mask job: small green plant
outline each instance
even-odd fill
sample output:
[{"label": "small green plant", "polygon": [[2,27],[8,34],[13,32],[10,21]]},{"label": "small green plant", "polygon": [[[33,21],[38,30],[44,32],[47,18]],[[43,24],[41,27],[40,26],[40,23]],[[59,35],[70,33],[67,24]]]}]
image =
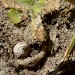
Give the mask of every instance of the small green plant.
[{"label": "small green plant", "polygon": [[[41,16],[40,16],[40,13],[46,4],[46,0],[15,0],[13,1],[13,0],[9,0],[8,2],[11,4],[8,4],[8,7],[11,8],[11,9],[8,11],[8,17],[12,23],[17,24],[17,23],[20,23],[22,21],[22,17],[21,16],[22,13],[19,12],[17,8],[20,8],[19,10],[22,10],[22,11],[25,15],[28,15],[24,12],[29,11],[29,13],[31,17],[31,20],[32,20],[31,24],[30,24],[32,28],[32,34],[34,36],[36,35],[36,30],[37,30],[38,25],[40,25],[42,21],[41,21]],[[22,4],[21,6],[19,5],[18,4]],[[18,3],[17,5],[15,3]],[[6,3],[6,1],[4,1]],[[37,22],[37,21],[39,21]],[[13,3],[14,3],[14,4]],[[12,7],[12,8],[11,7]],[[14,9],[13,9],[14,8]],[[37,24],[38,23],[38,24]]]},{"label": "small green plant", "polygon": [[[50,13],[55,10],[58,10],[59,6],[59,0],[2,0],[4,5],[9,8],[11,9],[8,11],[8,17],[11,21],[11,22],[15,24],[19,23],[23,20],[22,17],[22,13],[27,16],[29,11],[29,15],[31,16],[31,25],[30,23],[32,30],[32,35],[35,36],[36,36],[37,31],[36,33],[38,27],[40,27],[38,26],[42,24],[41,15],[42,14],[43,16],[43,13],[47,13],[50,12]],[[21,14],[18,10],[21,10],[22,12]]]},{"label": "small green plant", "polygon": [[[11,21],[12,22],[15,24],[15,23],[18,23],[21,22],[21,13],[18,12],[17,6],[19,8],[19,7],[22,8],[22,9],[19,10],[22,10],[24,12],[24,11],[29,11],[29,12],[33,19],[36,16],[41,12],[45,5],[46,5],[46,2],[45,2],[46,0],[14,0],[14,2],[13,2],[13,0],[9,0],[10,4],[7,4],[9,8],[10,7],[11,9],[8,11],[8,16]],[[22,4],[22,7],[19,6],[19,5],[17,5],[15,3],[19,3],[19,4]],[[12,9],[13,7],[14,9]],[[12,2],[13,2],[13,3]],[[14,3],[14,4],[13,3]],[[13,6],[14,6],[14,7]],[[11,7],[12,7],[12,8]],[[27,15],[27,14],[26,14]],[[32,21],[33,21],[33,20]]]},{"label": "small green plant", "polygon": [[[57,10],[58,10],[58,9],[60,5],[59,4],[59,0],[2,0],[3,3],[5,7],[12,8],[16,9],[18,11],[19,10],[23,10],[21,11],[25,13],[24,14],[28,15],[24,12],[29,11],[30,15],[33,17],[37,16],[38,14],[42,14],[40,13],[44,11],[44,12],[48,12],[47,11],[51,13],[52,11]],[[11,13],[13,13],[12,11]],[[15,16],[16,16],[16,15],[15,14]],[[9,18],[10,18],[10,17],[9,16]]]}]

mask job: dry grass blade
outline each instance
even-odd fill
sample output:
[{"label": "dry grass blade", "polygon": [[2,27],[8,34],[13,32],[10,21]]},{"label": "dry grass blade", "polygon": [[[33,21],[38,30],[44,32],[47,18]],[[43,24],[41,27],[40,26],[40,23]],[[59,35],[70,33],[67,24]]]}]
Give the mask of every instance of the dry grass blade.
[{"label": "dry grass blade", "polygon": [[75,42],[75,34],[74,32],[73,38],[72,38],[70,43],[69,46],[68,46],[64,56],[61,61],[62,62],[66,60],[67,59],[68,59],[70,53],[71,53],[73,46],[74,48]]},{"label": "dry grass blade", "polygon": [[61,61],[58,65],[53,72],[50,73],[50,75],[57,75],[57,74],[61,67],[65,62],[66,59],[68,59],[68,57],[71,52],[73,47],[74,47],[75,43],[75,34],[74,32],[73,38],[72,38],[70,43],[69,46],[68,46],[64,56]]}]

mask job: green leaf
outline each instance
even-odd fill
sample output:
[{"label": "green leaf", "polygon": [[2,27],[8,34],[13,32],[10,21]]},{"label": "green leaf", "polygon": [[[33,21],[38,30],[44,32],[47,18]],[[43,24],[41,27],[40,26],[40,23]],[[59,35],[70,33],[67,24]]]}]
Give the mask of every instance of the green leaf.
[{"label": "green leaf", "polygon": [[35,0],[14,0],[17,2],[25,3],[30,4],[34,4]]},{"label": "green leaf", "polygon": [[17,2],[28,4],[28,5],[31,10],[29,11],[33,11],[34,14],[36,14],[40,12],[45,4],[45,0],[14,0]]},{"label": "green leaf", "polygon": [[40,0],[36,1],[36,3],[32,6],[31,10],[32,9],[34,13],[38,13],[41,12],[42,9],[45,4],[45,0]]},{"label": "green leaf", "polygon": [[21,14],[18,10],[14,9],[10,9],[8,12],[8,17],[12,23],[16,24],[20,22],[21,22]]}]

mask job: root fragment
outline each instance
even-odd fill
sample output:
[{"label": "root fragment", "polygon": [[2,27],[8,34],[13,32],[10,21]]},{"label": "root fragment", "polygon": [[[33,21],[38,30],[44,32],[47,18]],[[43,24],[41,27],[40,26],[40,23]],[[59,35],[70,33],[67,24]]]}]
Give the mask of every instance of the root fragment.
[{"label": "root fragment", "polygon": [[45,45],[42,49],[42,51],[33,57],[29,57],[25,59],[19,59],[10,61],[9,64],[11,64],[16,67],[23,66],[24,68],[33,67],[41,61],[44,57],[46,53],[45,51],[47,48]]}]

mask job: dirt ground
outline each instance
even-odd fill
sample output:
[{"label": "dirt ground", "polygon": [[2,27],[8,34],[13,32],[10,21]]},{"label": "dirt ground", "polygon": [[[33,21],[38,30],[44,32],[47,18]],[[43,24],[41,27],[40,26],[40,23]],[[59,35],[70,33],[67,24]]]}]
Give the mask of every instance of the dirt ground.
[{"label": "dirt ground", "polygon": [[[12,23],[10,21],[7,17],[7,13],[8,9],[4,9],[6,8],[2,5],[1,0],[0,1],[0,75],[54,75],[56,74],[51,74],[56,68],[59,63],[63,57],[66,50],[66,48],[68,45],[74,33],[75,29],[75,7],[74,5],[69,3],[70,2],[63,1],[61,0],[60,4],[60,8],[59,10],[54,12],[51,14],[47,14],[42,18],[42,22],[44,26],[49,37],[49,38],[45,43],[46,46],[48,46],[47,48],[48,50],[45,55],[44,57],[39,64],[38,64],[33,67],[27,68],[22,67],[24,66],[16,67],[15,67],[9,64],[9,60],[10,61],[14,59],[16,59],[14,55],[13,50],[14,46],[19,42],[23,42],[25,41],[24,36],[23,34],[27,24],[29,23],[30,19],[28,18],[27,20],[20,23],[19,26],[15,25]],[[60,70],[58,74],[59,75],[75,75],[75,51],[73,51],[73,53],[71,55],[70,60],[65,63]],[[40,47],[42,47],[42,45],[40,46],[37,42],[36,44],[32,45],[31,46],[32,51],[30,56],[33,56],[37,54],[38,52],[39,54]],[[30,37],[32,36],[27,36]]]}]

